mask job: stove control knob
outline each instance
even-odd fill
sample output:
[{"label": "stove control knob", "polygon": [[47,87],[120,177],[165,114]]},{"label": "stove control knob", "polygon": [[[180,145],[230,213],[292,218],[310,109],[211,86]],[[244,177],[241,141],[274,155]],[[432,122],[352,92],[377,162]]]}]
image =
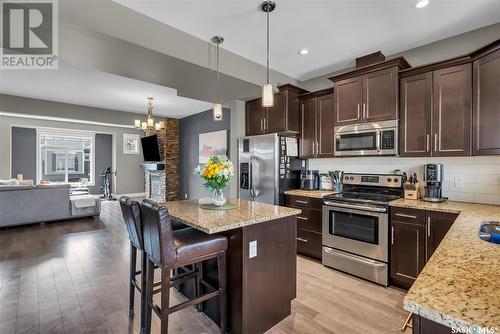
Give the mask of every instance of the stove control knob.
[{"label": "stove control knob", "polygon": [[354,180],[354,177],[352,176],[351,175],[350,180]]},{"label": "stove control knob", "polygon": [[394,181],[394,183],[398,183],[400,181],[396,178],[392,181]]},{"label": "stove control knob", "polygon": [[390,182],[388,183],[392,182],[392,178],[387,178],[387,182]]},{"label": "stove control knob", "polygon": [[346,176],[345,179],[346,181],[349,180],[349,177]]}]

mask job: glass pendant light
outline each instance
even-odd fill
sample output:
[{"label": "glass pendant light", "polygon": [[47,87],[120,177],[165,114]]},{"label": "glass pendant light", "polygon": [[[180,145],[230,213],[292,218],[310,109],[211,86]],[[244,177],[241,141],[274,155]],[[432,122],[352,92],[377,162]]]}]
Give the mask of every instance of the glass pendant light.
[{"label": "glass pendant light", "polygon": [[213,120],[216,121],[222,121],[223,119],[223,112],[222,107],[219,100],[220,98],[219,81],[220,83],[219,61],[219,50],[220,44],[222,44],[224,40],[223,37],[219,36],[215,36],[212,38],[212,42],[216,44],[216,67],[217,71],[216,82],[216,102],[213,106]]},{"label": "glass pendant light", "polygon": [[267,38],[266,45],[267,55],[266,78],[266,84],[263,85],[262,90],[262,107],[274,107],[274,93],[273,88],[269,81],[269,44],[270,36],[269,29],[270,31],[269,22],[269,14],[275,9],[276,5],[273,1],[266,0],[268,1],[261,3],[261,9],[266,13],[267,31]]}]

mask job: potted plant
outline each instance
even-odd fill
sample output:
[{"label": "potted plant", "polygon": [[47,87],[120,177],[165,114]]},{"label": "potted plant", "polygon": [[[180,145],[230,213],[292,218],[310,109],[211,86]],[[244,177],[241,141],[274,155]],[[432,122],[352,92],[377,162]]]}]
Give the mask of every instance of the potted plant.
[{"label": "potted plant", "polygon": [[194,174],[198,174],[205,181],[204,185],[211,194],[213,204],[219,207],[224,205],[226,201],[222,190],[228,185],[234,175],[232,162],[224,155],[212,155],[206,164],[200,165],[194,170]]}]

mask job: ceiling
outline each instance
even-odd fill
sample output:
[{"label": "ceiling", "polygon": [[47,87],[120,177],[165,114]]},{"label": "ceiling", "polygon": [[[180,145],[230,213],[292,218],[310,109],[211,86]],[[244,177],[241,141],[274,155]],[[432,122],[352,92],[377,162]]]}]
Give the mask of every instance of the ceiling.
[{"label": "ceiling", "polygon": [[184,117],[210,109],[212,105],[208,102],[177,96],[177,91],[174,89],[95,70],[81,68],[59,63],[59,70],[6,70],[1,72],[0,81],[0,93],[59,102],[83,105],[94,107],[145,114],[147,110],[146,105],[148,96],[154,97],[154,114],[176,118]]},{"label": "ceiling", "polygon": [[[415,9],[416,0],[344,0],[316,1],[277,0],[277,9],[271,14],[271,68],[300,80],[305,80],[350,67],[356,57],[381,50],[386,56],[492,24],[500,22],[500,0],[431,0],[431,4],[422,9]],[[258,10],[259,0],[253,1],[244,0],[234,1],[201,1],[113,0],[127,7],[206,41],[215,35],[222,35],[225,40],[221,47],[262,65],[266,64],[265,43],[265,15]],[[308,56],[301,56],[296,52],[304,47],[312,50]]]}]

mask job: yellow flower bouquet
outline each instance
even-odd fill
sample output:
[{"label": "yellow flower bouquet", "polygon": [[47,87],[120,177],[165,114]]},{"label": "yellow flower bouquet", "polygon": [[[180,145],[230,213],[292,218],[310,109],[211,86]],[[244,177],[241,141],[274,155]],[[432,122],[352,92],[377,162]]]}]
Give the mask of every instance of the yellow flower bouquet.
[{"label": "yellow flower bouquet", "polygon": [[212,155],[206,164],[200,165],[194,170],[194,174],[200,175],[201,178],[205,180],[204,186],[212,193],[213,204],[217,206],[221,206],[225,204],[225,200],[223,190],[231,180],[234,175],[233,166],[232,162],[224,155]]}]

